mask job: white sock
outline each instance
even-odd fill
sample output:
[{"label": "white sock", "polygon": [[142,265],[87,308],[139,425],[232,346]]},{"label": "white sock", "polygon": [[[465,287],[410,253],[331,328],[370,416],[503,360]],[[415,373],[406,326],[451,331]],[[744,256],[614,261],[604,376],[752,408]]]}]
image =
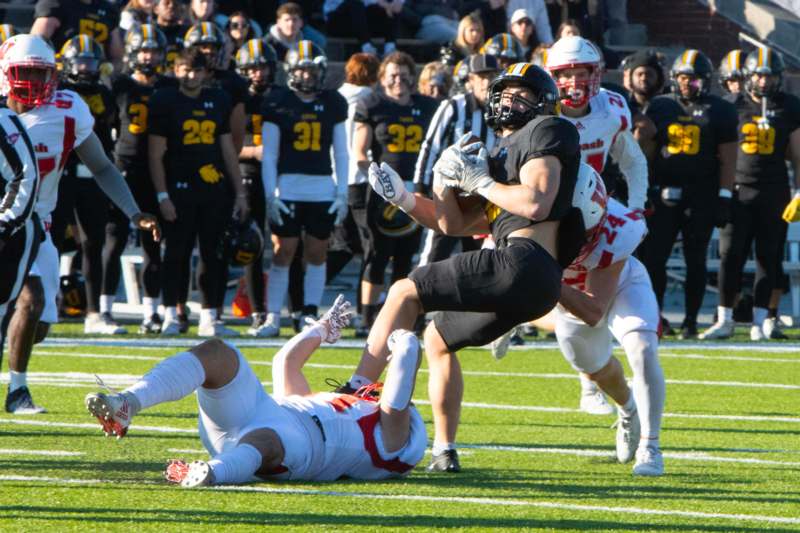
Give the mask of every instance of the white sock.
[{"label": "white sock", "polygon": [[143,318],[148,319],[157,313],[158,303],[158,298],[144,297],[142,298]]},{"label": "white sock", "polygon": [[636,404],[633,392],[629,390],[629,398],[627,402],[623,405],[619,405],[619,409],[622,415],[627,417],[631,415],[632,413],[636,411]]},{"label": "white sock", "polygon": [[367,378],[357,374],[352,374],[348,382],[348,383],[352,388],[357,389],[364,386],[372,384],[373,382]]},{"label": "white sock", "polygon": [[304,305],[319,307],[322,299],[326,278],[326,262],[319,265],[307,264],[304,279]]},{"label": "white sock", "polygon": [[753,325],[756,325],[762,328],[768,314],[768,309],[760,307],[753,307]]},{"label": "white sock", "polygon": [[381,396],[381,404],[397,410],[403,410],[407,408],[411,400],[415,383],[417,365],[419,361],[420,351],[419,341],[413,333],[405,332],[399,336],[395,331],[393,350],[388,362],[387,374]]},{"label": "white sock", "polygon": [[208,324],[212,323],[216,320],[217,316],[217,309],[213,308],[201,308],[200,313],[200,324]]},{"label": "white sock", "polygon": [[262,455],[255,447],[249,444],[239,444],[235,447],[212,458],[208,463],[214,475],[214,484],[231,484],[249,482],[262,463]]},{"label": "white sock", "polygon": [[585,374],[581,372],[579,375],[581,387],[581,395],[586,396],[596,394],[600,390],[595,382],[594,382]]},{"label": "white sock", "polygon": [[288,291],[289,279],[289,267],[284,267],[273,264],[269,270],[267,296],[267,310],[272,313],[276,313],[279,315],[282,309],[284,300]]},{"label": "white sock", "polygon": [[205,372],[201,362],[192,352],[181,352],[162,361],[155,366],[136,383],[123,391],[134,395],[143,409],[165,402],[178,400],[192,393],[205,382]]},{"label": "white sock", "polygon": [[635,402],[638,410],[641,427],[641,439],[654,442],[657,447],[664,407],[666,390],[664,376],[657,354],[658,339],[655,332],[638,331],[629,333],[623,337],[622,344],[628,358],[633,374],[632,389]]},{"label": "white sock", "polygon": [[100,313],[111,313],[115,297],[114,295],[100,295],[99,303],[100,307]]},{"label": "white sock", "polygon": [[731,322],[733,319],[733,308],[724,307],[722,306],[718,306],[718,321],[727,322]]},{"label": "white sock", "polygon": [[174,322],[178,320],[177,317],[177,307],[171,306],[173,307],[165,307],[165,321],[172,321]]},{"label": "white sock", "polygon": [[434,441],[432,448],[432,455],[441,455],[444,451],[448,450],[455,449],[455,444],[450,442],[446,443],[442,443]]},{"label": "white sock", "polygon": [[27,372],[20,372],[9,370],[9,377],[10,379],[8,389],[8,393],[12,392],[17,389],[27,386]]}]

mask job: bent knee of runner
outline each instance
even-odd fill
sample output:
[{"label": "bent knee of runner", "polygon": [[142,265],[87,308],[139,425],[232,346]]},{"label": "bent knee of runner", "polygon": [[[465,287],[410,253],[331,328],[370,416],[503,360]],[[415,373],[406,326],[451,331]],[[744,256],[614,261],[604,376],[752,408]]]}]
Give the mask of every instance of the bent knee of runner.
[{"label": "bent knee of runner", "polygon": [[238,444],[248,444],[258,450],[262,457],[262,462],[256,474],[260,471],[270,472],[280,465],[283,460],[285,452],[281,441],[278,435],[274,430],[267,428],[260,428],[249,432],[239,439]]},{"label": "bent knee of runner", "polygon": [[202,363],[206,378],[203,387],[209,389],[214,389],[222,387],[234,379],[238,371],[239,367],[238,354],[234,349],[222,340],[217,338],[213,338],[205,341],[188,350]]},{"label": "bent knee of runner", "polygon": [[423,338],[426,356],[429,361],[433,358],[437,358],[449,355],[450,351],[442,336],[435,325],[435,321],[431,320],[424,329]]},{"label": "bent knee of runner", "polygon": [[598,370],[590,373],[586,373],[591,380],[595,382],[602,381],[607,378],[612,376],[616,369],[616,365],[620,363],[612,356],[604,366]]},{"label": "bent knee of runner", "polygon": [[15,306],[16,312],[25,316],[25,318],[37,321],[42,314],[45,305],[44,296],[44,291],[41,280],[38,276],[30,276],[24,285],[17,299]]},{"label": "bent knee of runner", "polygon": [[393,283],[390,288],[385,302],[396,301],[403,305],[409,305],[411,304],[419,306],[421,311],[421,305],[416,285],[413,281],[407,278],[404,278]]}]

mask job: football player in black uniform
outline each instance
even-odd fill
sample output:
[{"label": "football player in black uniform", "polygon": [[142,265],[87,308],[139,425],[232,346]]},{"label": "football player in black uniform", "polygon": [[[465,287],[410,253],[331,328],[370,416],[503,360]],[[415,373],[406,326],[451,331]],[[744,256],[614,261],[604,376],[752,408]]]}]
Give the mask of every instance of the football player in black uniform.
[{"label": "football player in black uniform", "polygon": [[[273,83],[277,65],[277,56],[275,50],[267,43],[258,39],[253,39],[246,42],[238,51],[236,57],[236,67],[239,74],[250,81],[248,95],[245,105],[247,119],[244,145],[239,155],[239,161],[244,187],[247,192],[252,218],[260,230],[264,230],[266,222],[266,209],[264,189],[261,170],[262,146],[261,136],[263,103]],[[252,324],[247,333],[257,337],[265,334],[266,313],[263,270],[263,250],[245,270],[247,294],[252,310]]]},{"label": "football player in black uniform", "polygon": [[60,50],[68,40],[78,35],[86,35],[92,38],[103,47],[106,55],[116,62],[122,59],[123,53],[123,44],[121,32],[118,26],[120,17],[119,8],[113,3],[107,0],[38,0],[35,7],[34,22],[29,33],[40,35],[50,39],[56,50]]},{"label": "football player in black uniform", "polygon": [[[369,150],[373,161],[387,163],[402,176],[412,177],[425,133],[439,103],[432,98],[414,93],[414,61],[407,53],[395,52],[384,58],[378,74],[382,92],[368,103],[357,108],[354,117],[353,154],[361,171],[366,174],[370,163]],[[365,252],[365,265],[361,285],[361,299],[364,327],[370,329],[380,308],[378,301],[383,288],[386,271],[390,260],[392,260],[392,283],[408,276],[411,269],[412,256],[419,250],[422,230],[414,220],[370,189],[367,196],[367,222],[369,231],[368,248]],[[409,181],[409,188],[414,189],[413,184]]]},{"label": "football player in black uniform", "polygon": [[162,300],[166,310],[161,335],[174,335],[179,333],[177,309],[183,283],[188,277],[191,255],[196,240],[199,244],[200,260],[198,276],[202,305],[198,335],[215,336],[235,334],[220,322],[217,311],[223,304],[224,294],[222,281],[227,277],[227,266],[218,252],[222,236],[231,219],[231,205],[235,205],[235,213],[241,221],[248,217],[247,196],[242,185],[237,152],[232,143],[229,122],[231,105],[229,96],[220,89],[204,85],[212,74],[205,55],[190,47],[175,60],[174,71],[180,87],[165,87],[154,92],[149,102],[148,156],[151,175],[165,226],[166,247],[164,256]]},{"label": "football player in black uniform", "polygon": [[[150,212],[158,212],[158,205],[148,166],[148,103],[155,89],[167,85],[174,85],[175,81],[166,79],[158,73],[164,63],[167,44],[165,36],[154,24],[133,25],[125,35],[125,62],[128,72],[115,77],[111,82],[119,111],[118,139],[115,148],[115,163],[125,177],[138,204],[145,207]],[[151,233],[140,232],[143,260],[141,272],[141,280],[144,291],[142,302],[143,316],[140,333],[160,333],[162,320],[157,311],[161,287],[162,262],[160,244],[153,240]],[[113,253],[109,255],[104,295],[112,295],[116,293],[119,280],[119,267],[111,268],[112,264],[117,265],[128,238],[128,223],[123,223],[114,235],[116,240]],[[117,276],[112,279],[111,272]]]},{"label": "football player in black uniform", "polygon": [[714,339],[730,337],[734,333],[733,305],[741,280],[742,269],[752,245],[755,241],[756,272],[753,293],[753,322],[750,333],[751,340],[763,340],[771,337],[774,322],[766,320],[771,293],[776,286],[788,222],[799,221],[800,193],[791,198],[785,159],[791,159],[796,182],[800,184],[800,99],[781,90],[781,85],[784,62],[779,53],[769,48],[759,48],[749,53],[744,63],[744,92],[730,96],[739,113],[735,195],[732,205],[732,220],[722,231],[720,237],[721,264],[719,277],[720,297],[717,322],[700,337]]},{"label": "football player in black uniform", "polygon": [[[78,225],[82,257],[82,267],[87,298],[87,312],[83,332],[90,334],[119,334],[127,332],[124,328],[115,323],[111,315],[113,296],[102,298],[106,275],[104,257],[109,256],[110,250],[106,244],[106,232],[113,234],[116,226],[129,226],[128,217],[112,206],[88,169],[73,152],[65,169],[64,180],[59,197],[60,210],[74,206],[74,215]],[[60,87],[78,92],[87,104],[95,120],[94,129],[107,154],[112,154],[114,143],[110,132],[116,121],[117,108],[113,93],[100,82],[100,68],[105,59],[102,47],[88,35],[79,35],[67,40],[60,52],[63,80]],[[118,261],[110,265],[119,280],[120,265]],[[70,198],[70,188],[75,196]]]},{"label": "football player in black uniform", "polygon": [[502,70],[513,64],[519,62],[524,61],[524,54],[521,44],[509,33],[500,33],[488,39],[481,48],[479,53],[496,57],[498,65]]},{"label": "football player in black uniform", "polygon": [[[551,77],[539,67],[520,62],[505,69],[490,87],[488,121],[501,137],[487,163],[484,147],[474,156],[467,155],[461,141],[445,151],[435,167],[434,200],[413,195],[388,165],[371,165],[369,178],[373,189],[423,224],[449,234],[466,235],[491,232],[498,248],[467,252],[415,269],[408,278],[394,283],[370,333],[358,368],[343,390],[360,387],[377,379],[386,365],[387,341],[392,330],[412,328],[417,317],[423,312],[440,311],[425,330],[425,347],[430,373],[429,390],[435,422],[435,437],[430,470],[455,472],[460,469],[454,445],[464,384],[456,351],[465,347],[485,345],[520,323],[542,316],[555,306],[560,296],[562,270],[576,258],[586,239],[581,210],[572,206],[580,164],[580,143],[577,129],[569,122],[556,116],[560,93]],[[474,197],[465,201],[457,198],[462,191]],[[444,183],[449,178],[455,185]]]},{"label": "football player in black uniform", "polygon": [[679,333],[682,339],[697,337],[697,317],[705,293],[707,248],[714,226],[721,228],[730,220],[730,207],[736,162],[736,127],[738,120],[735,106],[717,96],[709,94],[713,67],[709,59],[698,50],[686,50],[677,57],[670,72],[672,94],[655,97],[649,104],[646,114],[655,124],[656,134],[641,141],[652,164],[654,185],[658,187],[658,195],[653,194],[653,212],[648,224],[650,231],[643,245],[647,252],[642,256],[650,275],[657,298],[662,308],[666,281],[666,264],[679,231],[682,236],[684,259],[686,263],[685,317]]},{"label": "football player in black uniform", "polygon": [[720,63],[718,74],[719,83],[724,92],[730,94],[739,94],[742,89],[743,76],[742,65],[743,56],[741,50],[736,49],[731,51],[723,57]]},{"label": "football player in black uniform", "polygon": [[165,75],[171,76],[173,67],[174,60],[183,48],[184,36],[189,27],[182,23],[183,4],[178,0],[158,0],[155,5],[154,12],[156,16],[156,24],[159,30],[163,33],[167,40],[165,63],[163,68]]},{"label": "football player in black uniform", "polygon": [[303,248],[306,267],[304,281],[304,315],[316,315],[325,284],[327,246],[333,227],[344,220],[347,210],[348,155],[345,122],[347,118],[347,102],[337,91],[322,89],[328,61],[323,51],[311,41],[301,40],[286,56],[289,89],[274,89],[267,98],[262,113],[262,137],[263,147],[262,168],[274,253],[268,279],[266,336],[279,335],[280,314],[289,285],[289,268],[303,232]]}]

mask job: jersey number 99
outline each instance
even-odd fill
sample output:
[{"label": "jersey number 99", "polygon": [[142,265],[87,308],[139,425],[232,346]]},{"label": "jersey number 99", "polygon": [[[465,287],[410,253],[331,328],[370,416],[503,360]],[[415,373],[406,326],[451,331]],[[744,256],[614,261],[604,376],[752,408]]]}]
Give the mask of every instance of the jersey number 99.
[{"label": "jersey number 99", "polygon": [[207,120],[199,121],[191,119],[183,122],[183,130],[185,133],[183,141],[183,145],[206,144],[213,144],[216,125],[215,121]]},{"label": "jersey number 99", "polygon": [[673,123],[668,126],[668,144],[667,149],[670,154],[678,154],[683,153],[689,155],[694,155],[699,152],[700,144],[700,129],[697,125],[691,124],[684,125]]}]

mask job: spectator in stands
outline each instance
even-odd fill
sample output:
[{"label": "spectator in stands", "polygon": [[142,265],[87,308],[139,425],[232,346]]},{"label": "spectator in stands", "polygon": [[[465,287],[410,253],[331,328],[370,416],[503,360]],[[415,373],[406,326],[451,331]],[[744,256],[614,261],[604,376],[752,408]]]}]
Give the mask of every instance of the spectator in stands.
[{"label": "spectator in stands", "polygon": [[472,54],[477,53],[485,40],[484,27],[480,16],[478,12],[472,12],[462,18],[459,22],[455,39],[450,43],[442,47],[440,51],[440,61],[444,64],[450,66],[454,66],[461,60]]},{"label": "spectator in stands", "polygon": [[159,30],[163,32],[167,40],[165,68],[165,74],[171,76],[173,71],[172,66],[176,57],[183,48],[183,44],[184,36],[189,27],[185,22],[187,18],[185,6],[178,0],[158,0],[155,6],[156,24]]},{"label": "spectator in stands", "polygon": [[532,52],[538,44],[534,35],[533,21],[527,11],[523,9],[519,9],[514,12],[510,21],[510,32],[522,47],[523,55],[526,60],[530,58]]},{"label": "spectator in stands", "polygon": [[385,41],[382,55],[388,55],[396,50],[396,41],[399,29],[399,14],[403,7],[403,0],[380,0],[370,1],[368,5],[366,0],[324,0],[323,12],[329,36],[342,37],[353,37],[357,39],[362,52],[377,54],[377,48],[369,41],[373,37],[383,37]]},{"label": "spectator in stands", "polygon": [[567,19],[560,24],[556,32],[555,38],[556,40],[560,39],[564,37],[573,36],[581,36],[581,29],[579,23],[574,19]]},{"label": "spectator in stands", "polygon": [[459,0],[406,0],[404,9],[420,21],[420,26],[415,34],[415,38],[441,44],[451,41],[458,35],[459,22],[457,9],[459,5]]},{"label": "spectator in stands", "polygon": [[216,12],[217,9],[216,0],[191,0],[189,7],[189,22],[193,25],[203,22],[212,22],[221,28],[225,26],[226,18],[225,16]]},{"label": "spectator in stands", "polygon": [[232,42],[235,50],[239,50],[249,39],[259,39],[262,35],[260,27],[251,21],[244,12],[238,11],[231,14],[225,28],[227,35]]},{"label": "spectator in stands", "polygon": [[534,23],[536,31],[536,37],[539,42],[550,46],[554,41],[551,26],[548,17],[547,11],[544,0],[508,0],[505,5],[507,20],[509,21],[509,25],[515,11],[520,9],[525,10]]},{"label": "spectator in stands", "polygon": [[[295,47],[300,40],[306,39],[303,29],[304,27],[303,14],[302,10],[298,4],[293,2],[287,2],[279,7],[276,12],[276,23],[271,26],[267,35],[266,40],[276,51],[279,61],[283,61],[288,50]],[[325,48],[324,44],[319,47]]]},{"label": "spectator in stands", "polygon": [[115,64],[120,62],[124,54],[123,41],[119,27],[120,18],[119,11],[113,4],[94,0],[38,0],[35,7],[34,20],[30,33],[40,35],[49,39],[53,45],[55,50],[59,51],[66,41],[79,34],[86,34],[95,39],[103,48],[107,58],[111,59]]},{"label": "spectator in stands", "polygon": [[421,71],[418,82],[418,92],[423,95],[433,98],[437,100],[441,100],[448,96],[453,83],[452,77],[448,68],[437,60],[426,64]]},{"label": "spectator in stands", "polygon": [[156,0],[130,0],[123,10],[120,16],[119,27],[123,32],[127,32],[132,25],[136,24],[140,25],[153,23],[155,18],[154,10],[156,4]]}]

